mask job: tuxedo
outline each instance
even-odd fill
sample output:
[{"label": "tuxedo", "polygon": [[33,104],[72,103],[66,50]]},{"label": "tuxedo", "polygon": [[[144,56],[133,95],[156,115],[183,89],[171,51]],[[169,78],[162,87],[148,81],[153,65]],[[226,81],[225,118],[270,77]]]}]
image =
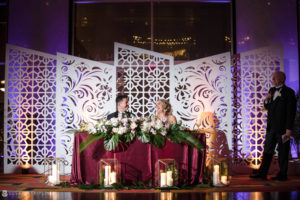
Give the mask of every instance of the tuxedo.
[{"label": "tuxedo", "polygon": [[290,148],[290,141],[283,143],[282,140],[282,135],[286,134],[286,129],[293,130],[295,116],[296,114],[296,101],[295,92],[290,88],[284,85],[280,88],[273,87],[268,91],[271,95],[270,99],[264,101],[264,107],[268,110],[267,121],[267,126],[262,163],[259,169],[259,173],[261,177],[266,177],[272,160],[276,145],[278,145],[278,159],[280,171],[276,176],[286,179],[287,175],[288,165],[289,152]]},{"label": "tuxedo", "polygon": [[[110,114],[107,116],[107,120],[110,120],[112,118],[118,118],[119,116],[119,112],[117,111],[115,112],[114,112]],[[134,116],[135,115],[130,112],[126,111],[122,114],[122,117],[120,118],[129,118]]]}]

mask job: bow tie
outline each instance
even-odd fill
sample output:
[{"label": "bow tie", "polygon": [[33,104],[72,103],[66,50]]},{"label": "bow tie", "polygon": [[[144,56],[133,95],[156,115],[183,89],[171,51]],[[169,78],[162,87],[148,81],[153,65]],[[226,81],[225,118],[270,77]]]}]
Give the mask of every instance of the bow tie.
[{"label": "bow tie", "polygon": [[283,88],[281,87],[277,87],[279,88],[275,88],[275,91],[279,91]]}]

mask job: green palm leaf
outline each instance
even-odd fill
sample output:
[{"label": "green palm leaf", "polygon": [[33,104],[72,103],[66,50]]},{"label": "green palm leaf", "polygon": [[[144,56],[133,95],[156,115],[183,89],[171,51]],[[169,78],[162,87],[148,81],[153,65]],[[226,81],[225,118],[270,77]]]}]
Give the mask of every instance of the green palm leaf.
[{"label": "green palm leaf", "polygon": [[155,135],[153,135],[151,139],[152,139],[151,142],[151,144],[155,146],[156,147],[161,148],[165,146],[165,137],[161,135],[157,134]]},{"label": "green palm leaf", "polygon": [[140,131],[140,132],[137,137],[138,137],[138,140],[144,143],[146,143],[150,142],[150,135],[143,131]]},{"label": "green palm leaf", "polygon": [[94,135],[90,134],[79,146],[79,153],[80,153],[84,150],[91,144],[96,141],[104,137],[104,134],[96,135]]},{"label": "green palm leaf", "polygon": [[115,149],[118,144],[119,140],[119,135],[117,134],[113,134],[112,137],[105,139],[104,140],[104,147],[107,151],[111,151]]}]

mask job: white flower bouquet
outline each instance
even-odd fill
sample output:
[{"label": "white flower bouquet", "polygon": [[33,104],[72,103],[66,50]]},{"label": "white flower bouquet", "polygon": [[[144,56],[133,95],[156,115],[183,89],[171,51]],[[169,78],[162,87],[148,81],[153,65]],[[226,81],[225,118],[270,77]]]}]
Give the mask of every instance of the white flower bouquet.
[{"label": "white flower bouquet", "polygon": [[187,131],[184,128],[181,123],[169,125],[165,122],[151,118],[146,118],[142,119],[133,117],[135,118],[122,118],[124,119],[113,118],[110,120],[103,119],[97,122],[95,125],[90,123],[83,123],[79,125],[81,132],[87,132],[90,134],[85,141],[80,144],[79,152],[80,152],[87,148],[90,144],[99,139],[104,139],[104,148],[109,151],[113,150],[120,144],[128,143],[132,141],[136,138],[140,141],[144,143],[149,143],[155,146],[160,148],[164,146],[166,138],[173,142],[181,143],[183,142],[188,144],[199,149],[199,150],[203,150],[204,148],[200,142],[192,135]]}]

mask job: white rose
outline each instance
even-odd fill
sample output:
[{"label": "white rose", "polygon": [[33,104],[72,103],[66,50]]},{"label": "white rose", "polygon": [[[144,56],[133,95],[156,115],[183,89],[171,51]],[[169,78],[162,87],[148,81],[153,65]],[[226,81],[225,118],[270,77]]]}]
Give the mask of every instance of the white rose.
[{"label": "white rose", "polygon": [[111,120],[112,126],[117,126],[119,122],[119,119],[117,118],[112,118]]},{"label": "white rose", "polygon": [[151,134],[156,135],[157,134],[156,130],[152,129],[151,128],[150,133],[153,133]]},{"label": "white rose", "polygon": [[136,122],[137,120],[137,118],[135,117],[133,117],[128,119],[132,122]]},{"label": "white rose", "polygon": [[154,127],[156,126],[156,122],[155,121],[151,121],[151,126]]},{"label": "white rose", "polygon": [[167,133],[166,130],[162,130],[164,131],[161,131],[161,135],[166,136]]},{"label": "white rose", "polygon": [[105,132],[107,132],[107,130],[105,126],[102,126],[100,129],[100,131]]},{"label": "white rose", "polygon": [[112,131],[114,133],[118,133],[119,129],[120,128],[113,128]]},{"label": "white rose", "polygon": [[132,124],[131,122],[130,128],[133,130],[137,128],[137,125],[134,121]]},{"label": "white rose", "polygon": [[146,132],[150,132],[149,131],[151,128],[151,123],[144,121],[142,125],[142,130]]},{"label": "white rose", "polygon": [[92,122],[88,123],[87,129],[89,131],[87,132],[94,133],[96,132],[95,126]]},{"label": "white rose", "polygon": [[121,122],[124,124],[128,123],[128,118],[124,118],[120,120],[122,121]]},{"label": "white rose", "polygon": [[109,120],[105,122],[105,125],[112,125],[112,122]]},{"label": "white rose", "polygon": [[161,120],[157,120],[156,123],[155,129],[156,128],[157,129],[161,129],[164,125],[162,121]]},{"label": "white rose", "polygon": [[127,128],[125,127],[120,127],[118,131],[119,136],[120,135],[123,135],[125,132],[126,134]]}]

